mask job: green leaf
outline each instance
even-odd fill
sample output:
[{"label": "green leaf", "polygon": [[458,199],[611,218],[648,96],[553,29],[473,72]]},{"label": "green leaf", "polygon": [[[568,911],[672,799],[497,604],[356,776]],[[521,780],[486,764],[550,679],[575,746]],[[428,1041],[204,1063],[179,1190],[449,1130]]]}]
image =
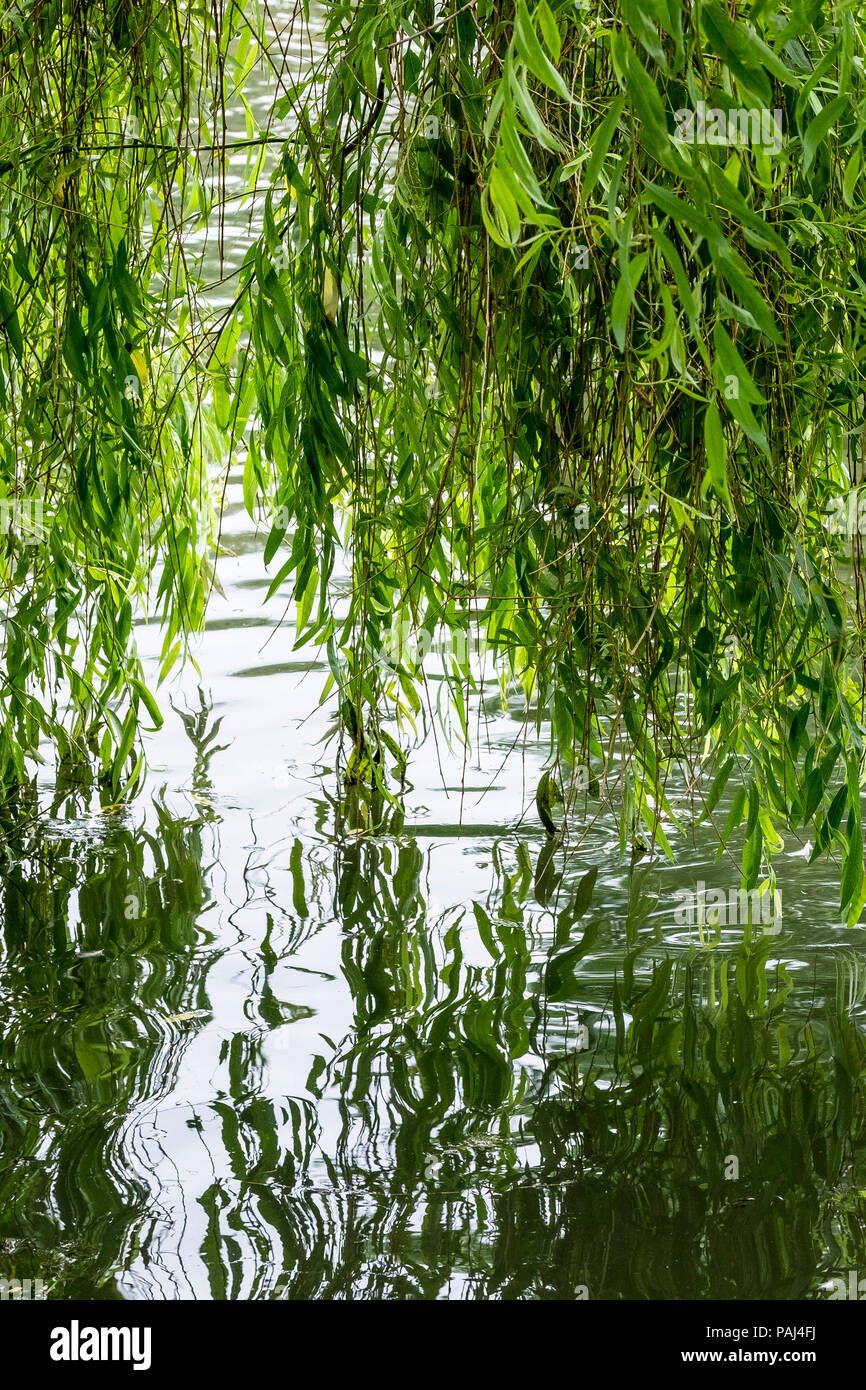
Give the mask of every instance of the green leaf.
[{"label": "green leaf", "polygon": [[711,816],[726,786],[736,761],[734,757],[729,757],[716,775],[709,791],[703,813],[699,819],[700,823]]},{"label": "green leaf", "polygon": [[812,166],[819,147],[827,137],[832,128],[850,105],[848,96],[839,96],[824,107],[817,117],[809,123],[803,141],[803,173],[808,174]]},{"label": "green leaf", "polygon": [[62,348],[63,357],[72,375],[81,384],[86,386],[90,380],[87,363],[87,341],[78,315],[73,306],[68,311],[66,331]]},{"label": "green leaf", "polygon": [[515,15],[513,41],[515,57],[523,61],[537,79],[555,91],[567,102],[571,104],[571,95],[561,75],[546,56],[536,35],[524,0],[518,0],[517,10]]},{"label": "green leaf", "polygon": [[479,902],[473,900],[472,906],[481,940],[491,956],[495,959],[499,959],[502,954],[502,950],[497,944],[493,928],[493,924],[487,912]]},{"label": "green leaf", "polygon": [[[492,169],[488,185],[485,191],[486,199],[482,199],[482,216],[490,234],[498,244],[507,247],[516,244],[520,234],[521,219],[517,196],[516,182],[508,169],[504,168],[498,161]],[[486,202],[488,198],[491,206],[494,220],[489,219],[486,212]]]},{"label": "green leaf", "polygon": [[715,52],[729,68],[732,73],[758,96],[764,105],[768,105],[773,94],[764,69],[786,85],[799,85],[796,75],[758,35],[746,19],[732,19],[718,0],[712,0],[701,7],[701,22]]},{"label": "green leaf", "polygon": [[6,286],[0,286],[0,326],[7,335],[13,351],[19,362],[23,359],[23,339],[14,298]]},{"label": "green leaf", "polygon": [[726,466],[726,444],[720,414],[715,404],[711,402],[707,408],[704,422],[706,454],[710,479],[717,494],[730,508],[730,500],[728,490]]},{"label": "green leaf", "polygon": [[790,252],[783,239],[758,212],[754,210],[727,176],[722,168],[715,164],[710,164],[709,171],[715,199],[738,220],[748,243],[760,249],[772,249],[787,269],[791,264]]},{"label": "green leaf", "polygon": [[697,328],[698,306],[693,291],[678,253],[669,238],[659,228],[654,228],[652,234],[655,244],[659,247],[673,274],[680,300],[693,328]]},{"label": "green leaf", "polygon": [[153,722],[154,728],[158,730],[162,727],[164,720],[156,700],[145,684],[133,676],[129,682],[144,705]]},{"label": "green leaf", "polygon": [[663,69],[667,69],[667,59],[652,18],[646,11],[640,0],[620,0],[620,8],[624,19],[635,36],[650,56]]},{"label": "green leaf", "polygon": [[534,18],[537,23],[542,37],[554,62],[559,62],[561,54],[561,39],[554,15],[546,0],[539,0]]},{"label": "green leaf", "polygon": [[545,829],[550,836],[556,833],[556,827],[550,814],[550,807],[562,799],[557,785],[550,771],[545,771],[540,778],[536,792],[536,806],[539,816]]},{"label": "green leaf", "polygon": [[720,272],[736,292],[760,329],[772,341],[781,347],[783,339],[767,303],[747,271],[745,264],[725,241],[713,247],[713,258]]},{"label": "green leaf", "polygon": [[554,724],[558,748],[561,755],[570,759],[574,737],[574,723],[571,710],[567,696],[563,690],[557,689],[554,696]]},{"label": "green leaf", "polygon": [[657,87],[638,58],[624,31],[619,31],[612,34],[610,41],[611,53],[616,67],[625,83],[628,97],[645,130],[644,146],[651,157],[669,167],[674,163],[681,166],[685,163],[674,151],[667,127],[664,107]]},{"label": "green leaf", "polygon": [[653,202],[664,212],[673,218],[677,226],[688,226],[703,236],[711,243],[720,239],[721,235],[719,227],[708,217],[663,186],[649,181],[641,198],[642,203]]},{"label": "green leaf", "polygon": [[728,816],[720,838],[720,844],[717,858],[721,855],[727,842],[734,830],[741,823],[747,795],[745,788],[741,786],[736,790]]},{"label": "green leaf", "polygon": [[864,880],[864,854],[862,832],[859,824],[855,819],[851,824],[849,834],[844,842],[843,855],[843,866],[840,893],[840,905],[842,910],[847,911],[847,925],[852,926],[858,920],[863,903],[860,895]]},{"label": "green leaf", "polygon": [[596,183],[609,148],[619,119],[625,105],[626,97],[621,95],[614,100],[604,119],[592,138],[590,156],[581,180],[580,195],[581,206],[585,204]]},{"label": "green leaf", "polygon": [[862,150],[858,147],[854,151],[847,164],[843,179],[843,197],[846,204],[849,208],[854,207],[854,193],[862,168]]},{"label": "green leaf", "polygon": [[555,153],[564,153],[565,147],[561,141],[552,133],[544,123],[532,98],[525,84],[515,70],[509,59],[505,61],[509,74],[509,92],[516,108],[522,117],[532,138],[545,149]]},{"label": "green leaf", "polygon": [[598,875],[598,866],[594,865],[581,877],[570,913],[572,920],[577,920],[585,913],[591,902]]},{"label": "green leaf", "polygon": [[[502,150],[507,158],[509,170],[533,203],[543,206],[549,206],[545,199],[517,130],[513,109],[509,102],[505,102],[499,132]],[[500,173],[504,172],[500,163]]]},{"label": "green leaf", "polygon": [[245,506],[250,518],[254,520],[254,509],[258,486],[258,480],[256,475],[253,451],[248,449],[244,464],[243,481],[243,494]]},{"label": "green leaf", "polygon": [[628,319],[631,309],[631,305],[627,282],[624,276],[621,276],[612,301],[610,314],[612,331],[620,352],[624,352]]},{"label": "green leaf", "polygon": [[726,406],[747,437],[757,444],[772,464],[772,457],[766,436],[754,416],[751,405],[764,402],[732,341],[718,320],[714,328],[714,342],[716,353],[714,372],[717,386]]}]

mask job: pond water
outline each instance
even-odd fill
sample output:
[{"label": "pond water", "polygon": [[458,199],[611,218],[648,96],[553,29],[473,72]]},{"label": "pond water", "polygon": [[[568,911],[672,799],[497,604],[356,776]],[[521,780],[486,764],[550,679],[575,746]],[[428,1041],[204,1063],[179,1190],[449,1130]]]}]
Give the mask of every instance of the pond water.
[{"label": "pond water", "polygon": [[[265,601],[264,539],[243,508],[240,470],[231,465],[217,594],[192,669],[160,692],[166,726],[149,739],[150,778],[144,797],[114,813],[42,775],[38,805],[3,823],[0,983],[0,1277],[44,1278],[51,1298],[147,1299],[799,1299],[828,1297],[833,1279],[866,1270],[866,928],[840,925],[837,865],[807,865],[808,848],[791,836],[776,862],[782,917],[767,930],[729,921],[717,927],[683,923],[678,893],[739,885],[736,850],[717,863],[713,828],[673,838],[677,864],[621,855],[613,818],[588,802],[581,843],[567,856],[548,842],[533,803],[547,747],[491,687],[478,707],[469,757],[429,733],[411,760],[403,814],[376,834],[356,832],[335,804],[330,705],[318,707],[328,664],[308,647],[296,652],[289,591]],[[158,670],[159,630],[144,624],[139,635],[149,675]]]}]

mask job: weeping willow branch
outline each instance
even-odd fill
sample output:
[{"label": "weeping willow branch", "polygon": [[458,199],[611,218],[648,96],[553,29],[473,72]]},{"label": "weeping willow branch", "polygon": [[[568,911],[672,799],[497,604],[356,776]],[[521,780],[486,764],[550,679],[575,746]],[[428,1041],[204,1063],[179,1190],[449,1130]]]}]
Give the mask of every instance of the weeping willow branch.
[{"label": "weeping willow branch", "polygon": [[[300,641],[326,644],[350,753],[345,778],[388,792],[387,758],[417,723],[435,687],[443,728],[468,739],[470,698],[482,679],[457,639],[479,631],[506,695],[519,689],[552,743],[537,809],[551,833],[562,831],[588,793],[615,797],[624,845],[642,832],[670,853],[670,831],[683,827],[666,789],[684,769],[707,817],[728,809],[721,842],[744,826],[743,883],[750,889],[768,874],[784,827],[813,826],[818,853],[842,851],[842,908],[855,921],[865,898],[860,810],[863,642],[860,526],[848,527],[851,462],[863,420],[862,36],[851,5],[837,4],[827,25],[769,1],[746,12],[719,5],[475,1],[469,4],[324,5],[327,52],[307,88],[268,201],[263,241],[248,258],[250,329],[262,423],[252,445],[254,477],[274,479],[284,511],[269,537],[268,561],[293,529],[278,581],[293,575]],[[329,582],[335,544],[351,553],[353,585],[347,613],[337,617]],[[443,631],[451,645],[436,670],[417,651]],[[732,801],[725,788],[736,768],[741,784]]]}]

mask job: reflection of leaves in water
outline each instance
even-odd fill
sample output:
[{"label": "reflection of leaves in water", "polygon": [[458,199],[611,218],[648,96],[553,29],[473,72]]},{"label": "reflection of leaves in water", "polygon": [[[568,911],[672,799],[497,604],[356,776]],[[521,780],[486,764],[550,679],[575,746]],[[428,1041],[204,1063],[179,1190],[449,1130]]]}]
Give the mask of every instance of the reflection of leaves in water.
[{"label": "reflection of leaves in water", "polygon": [[[150,1022],[161,1011],[183,1014],[194,1003],[208,964],[208,954],[193,955],[197,921],[206,901],[198,826],[178,819],[156,801],[157,833],[137,832],[114,822],[102,843],[28,831],[11,845],[2,890],[3,948],[0,1005],[4,1022],[0,1061],[0,1239],[17,1241],[16,1267],[37,1276],[58,1272],[62,1297],[103,1285],[126,1259],[153,1199],[146,1175],[125,1146],[124,1129],[138,1101],[167,1094],[175,1082],[182,1049],[177,1034]],[[130,919],[124,910],[131,897],[137,901],[139,915]]]},{"label": "reflection of leaves in water", "polygon": [[[590,1051],[561,1050],[544,1037],[551,1017],[543,986],[554,964],[572,985],[549,1003],[562,1013],[578,995],[581,962],[598,919],[571,931],[588,910],[594,879],[588,876],[560,904],[547,963],[533,963],[525,874],[500,872],[498,895],[472,907],[491,964],[467,965],[464,955],[465,914],[453,911],[430,923],[423,899],[424,857],[417,844],[366,844],[348,846],[339,859],[337,896],[344,930],[344,971],[355,999],[355,1028],[317,1069],[316,1089],[337,1093],[343,1129],[324,1184],[282,1195],[276,1186],[256,1204],[260,1217],[278,1223],[284,1251],[278,1294],[294,1298],[356,1296],[407,1298],[441,1296],[455,1280],[460,1297],[572,1296],[585,1283],[592,1297],[803,1297],[815,1292],[827,1270],[863,1259],[865,1206],[858,1196],[840,1204],[863,1165],[866,1116],[862,1043],[844,1008],[821,1038],[807,1018],[786,1015],[787,981],[767,972],[771,941],[680,962],[657,955],[650,978],[637,978],[638,927],[652,901],[636,875],[627,928],[633,962],[612,995],[612,1033]],[[846,1056],[850,1105],[839,1106],[838,1067]],[[724,1176],[732,1154],[741,1166],[737,1181]],[[528,1063],[535,1052],[544,1063],[540,1072]],[[835,1247],[824,1240],[831,1221]]]},{"label": "reflection of leaves in water", "polygon": [[[205,696],[203,689],[198,687],[199,709],[194,711],[179,709],[172,701],[172,707],[182,720],[188,737],[195,751],[195,762],[193,774],[193,782],[194,794],[211,787],[209,772],[210,761],[214,754],[228,749],[231,745],[216,745],[213,741],[217,738],[223,717],[221,716],[208,725],[212,714],[212,706]],[[196,797],[197,804],[203,804],[200,797]]]},{"label": "reflection of leaves in water", "polygon": [[[186,1117],[186,1131],[202,1150],[201,1181],[184,1195],[203,1215],[198,1248],[213,1298],[573,1297],[584,1284],[593,1298],[810,1297],[839,1269],[856,1268],[866,1260],[866,1056],[857,1021],[866,991],[866,973],[856,952],[841,958],[837,1004],[811,1016],[794,1002],[777,939],[670,955],[648,915],[654,901],[646,871],[634,871],[621,920],[599,910],[593,865],[573,873],[550,861],[551,889],[542,902],[528,850],[494,844],[492,886],[484,899],[433,912],[427,894],[428,854],[417,840],[370,836],[313,854],[297,839],[283,850],[284,886],[274,910],[258,913],[236,947],[249,967],[248,1029],[219,1034],[219,1084]],[[0,1093],[0,1248],[16,1277],[49,1273],[61,1297],[105,1287],[134,1260],[160,1277],[154,1234],[175,1220],[150,1172],[140,1110],[173,1097],[183,1050],[207,1021],[206,976],[218,953],[197,923],[209,900],[199,826],[174,819],[158,804],[155,836],[114,827],[102,846],[42,840],[38,865],[24,843],[4,882],[4,964],[0,1000],[7,1022]],[[352,996],[353,1024],[336,1040],[321,1033],[301,1095],[285,1095],[280,1056],[312,1014],[286,992],[282,970],[337,915],[344,977]],[[597,942],[615,929],[626,946],[600,1011]],[[131,883],[148,883],[143,919],[129,922],[122,911]],[[75,939],[66,925],[75,893],[79,905]]]}]

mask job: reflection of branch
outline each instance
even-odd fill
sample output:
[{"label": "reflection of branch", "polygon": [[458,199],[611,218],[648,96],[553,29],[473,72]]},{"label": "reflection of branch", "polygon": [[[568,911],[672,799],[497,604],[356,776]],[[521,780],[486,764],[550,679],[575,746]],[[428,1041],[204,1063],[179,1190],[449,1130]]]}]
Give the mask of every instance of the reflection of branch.
[{"label": "reflection of branch", "polygon": [[198,691],[200,707],[198,712],[184,711],[170,701],[172,707],[182,720],[188,737],[194,748],[196,756],[192,783],[197,787],[212,785],[209,776],[209,763],[214,754],[228,749],[231,745],[218,745],[209,747],[217,736],[224,716],[216,719],[208,730],[208,719],[212,712],[212,705],[206,699],[203,690],[200,686]]}]

